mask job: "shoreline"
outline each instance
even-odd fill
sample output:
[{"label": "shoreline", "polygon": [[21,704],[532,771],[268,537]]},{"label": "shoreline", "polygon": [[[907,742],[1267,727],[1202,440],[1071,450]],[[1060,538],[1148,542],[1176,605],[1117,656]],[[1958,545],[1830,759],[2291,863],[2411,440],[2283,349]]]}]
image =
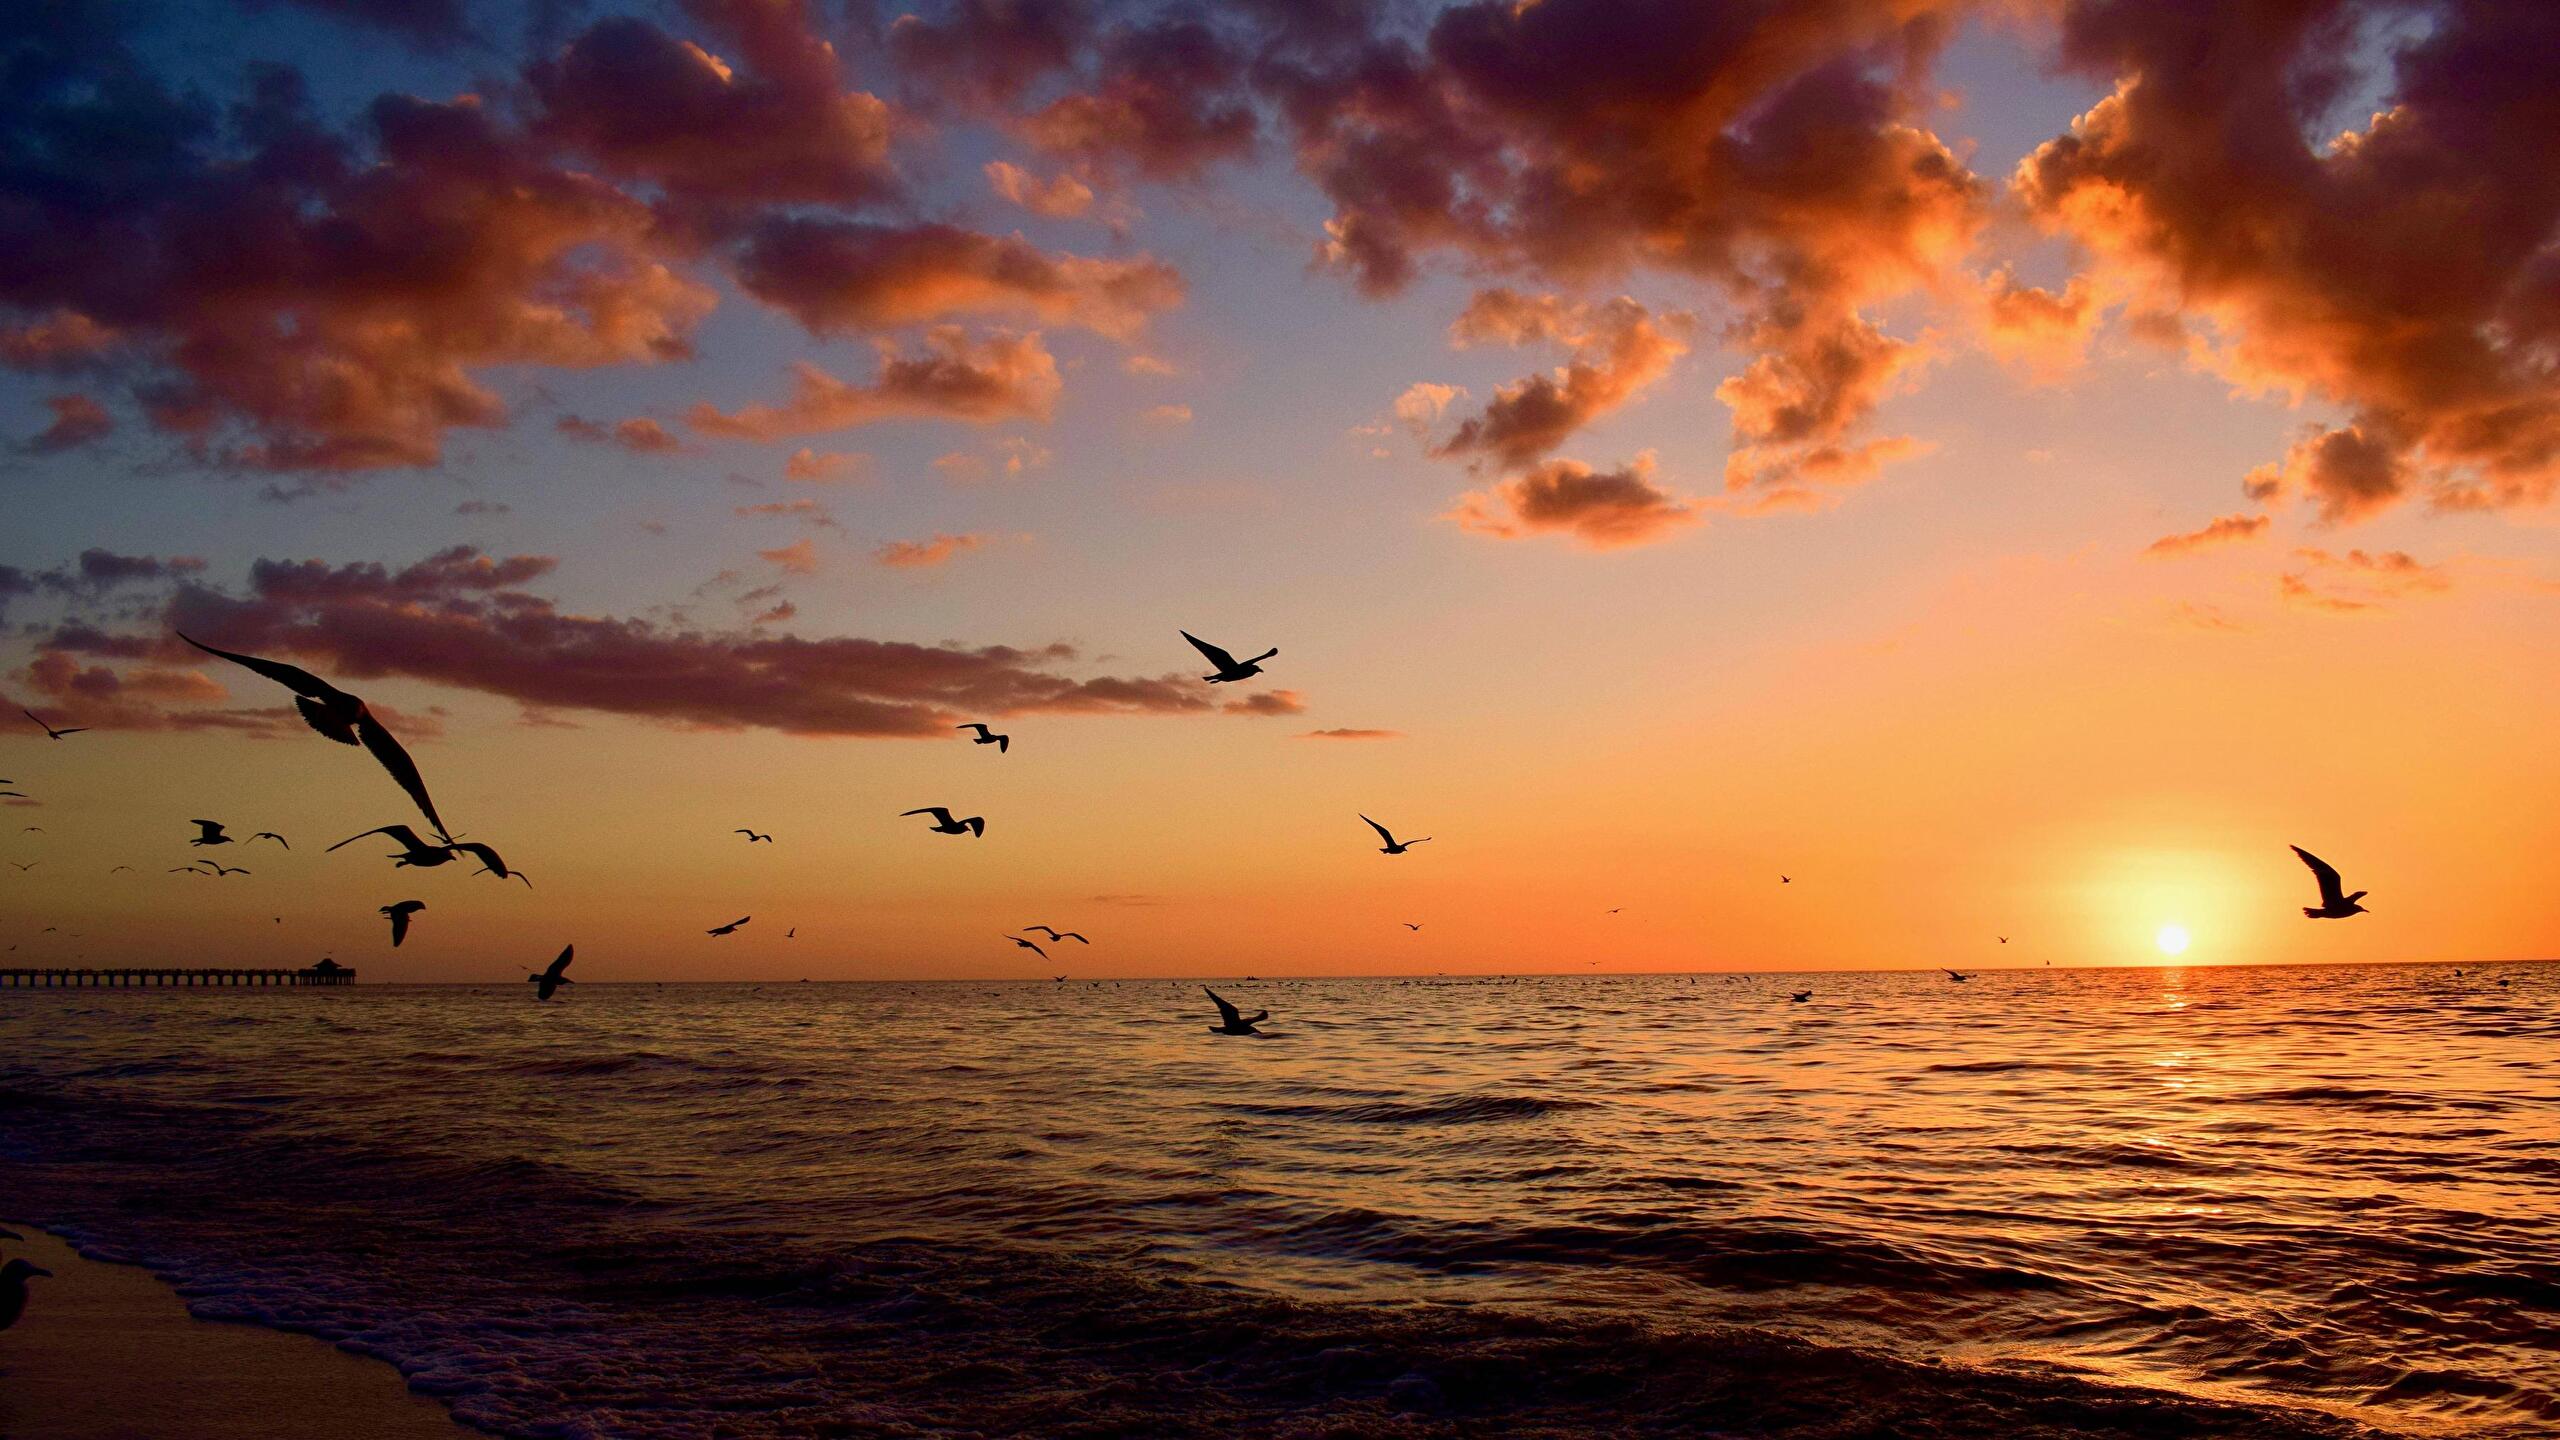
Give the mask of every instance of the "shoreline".
[{"label": "shoreline", "polygon": [[177,1291],[140,1266],[86,1257],[57,1234],[21,1221],[0,1222],[24,1242],[0,1240],[0,1254],[27,1259],[54,1273],[31,1280],[28,1310],[0,1339],[0,1434],[12,1440],[131,1440],[138,1436],[222,1440],[486,1440],[485,1433],[458,1423],[437,1400],[411,1392],[398,1369],[387,1363],[346,1352],[316,1337],[260,1326],[198,1319]]}]

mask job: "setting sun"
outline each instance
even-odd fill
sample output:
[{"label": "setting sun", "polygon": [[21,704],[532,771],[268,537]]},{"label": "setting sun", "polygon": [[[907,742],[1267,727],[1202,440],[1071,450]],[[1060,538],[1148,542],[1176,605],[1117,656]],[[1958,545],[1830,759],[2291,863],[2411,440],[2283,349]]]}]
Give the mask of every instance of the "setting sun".
[{"label": "setting sun", "polygon": [[2155,937],[2155,945],[2163,955],[2175,956],[2183,954],[2190,947],[2191,937],[2182,925],[2168,924],[2160,928]]}]

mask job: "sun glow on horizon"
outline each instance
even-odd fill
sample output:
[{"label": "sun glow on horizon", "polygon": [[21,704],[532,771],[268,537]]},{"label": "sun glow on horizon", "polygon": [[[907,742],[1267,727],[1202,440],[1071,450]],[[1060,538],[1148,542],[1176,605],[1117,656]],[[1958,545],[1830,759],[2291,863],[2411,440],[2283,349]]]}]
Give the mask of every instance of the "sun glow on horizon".
[{"label": "sun glow on horizon", "polygon": [[2174,957],[2186,953],[2191,943],[2191,938],[2185,926],[2174,923],[2162,925],[2155,936],[2155,944],[2163,955]]}]

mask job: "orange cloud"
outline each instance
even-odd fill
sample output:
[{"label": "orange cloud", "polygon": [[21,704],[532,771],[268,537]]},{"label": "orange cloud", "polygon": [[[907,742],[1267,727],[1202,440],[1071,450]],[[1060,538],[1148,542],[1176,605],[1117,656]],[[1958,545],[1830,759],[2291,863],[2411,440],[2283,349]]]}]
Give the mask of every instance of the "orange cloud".
[{"label": "orange cloud", "polygon": [[633,453],[670,453],[681,449],[681,441],[656,420],[643,417],[626,419],[608,427],[572,414],[565,414],[554,423],[559,433],[584,443],[613,444]]},{"label": "orange cloud", "polygon": [[787,546],[757,551],[759,557],[775,565],[786,574],[801,575],[815,574],[819,568],[814,542],[806,537]]},{"label": "orange cloud", "polygon": [[53,421],[27,443],[27,450],[39,454],[52,454],[93,443],[112,433],[115,424],[109,413],[93,398],[84,394],[72,393],[49,397],[46,402],[53,415]]},{"label": "orange cloud", "polygon": [[804,447],[787,458],[784,468],[785,479],[795,482],[816,485],[843,483],[862,478],[869,470],[870,456],[856,452],[821,452]]},{"label": "orange cloud", "polygon": [[2072,278],[2060,293],[2018,284],[2005,266],[1991,275],[1982,287],[1982,333],[1985,344],[1996,356],[2021,367],[2037,380],[2057,380],[2079,364],[2103,314],[2085,276]]},{"label": "orange cloud", "polygon": [[1045,181],[1028,171],[1003,160],[989,161],[983,171],[991,190],[1006,201],[1030,212],[1052,218],[1077,218],[1091,209],[1095,198],[1092,188],[1065,172]]},{"label": "orange cloud", "polygon": [[892,541],[881,546],[874,553],[874,563],[895,568],[928,568],[940,566],[960,554],[975,550],[987,543],[988,536],[971,534],[937,534],[928,541]]},{"label": "orange cloud", "polygon": [[1124,340],[1141,329],[1152,314],[1181,304],[1185,289],[1178,271],[1148,255],[1121,260],[1050,254],[1019,236],[998,237],[936,224],[900,226],[788,216],[767,221],[750,236],[737,266],[741,284],[753,295],[788,312],[815,334],[860,332],[970,315],[999,315],[1081,327]]},{"label": "orange cloud", "polygon": [[1038,335],[999,334],[973,341],[956,327],[936,327],[926,333],[924,354],[906,355],[883,343],[880,376],[870,385],[848,384],[805,362],[794,365],[794,395],[784,406],[752,405],[732,413],[701,403],[688,412],[688,425],[706,434],[757,441],[844,429],[894,418],[933,417],[987,423],[1008,419],[1047,419],[1061,386],[1057,365]]},{"label": "orange cloud", "polygon": [[2428,565],[2401,551],[2370,553],[2358,549],[2340,556],[2314,547],[2294,552],[2305,569],[2280,576],[2278,593],[2288,602],[2306,608],[2339,613],[2369,612],[2387,608],[2392,602],[2407,597],[2442,593],[2452,588],[2453,580],[2442,565]]},{"label": "orange cloud", "polygon": [[1553,460],[1489,489],[1464,495],[1446,517],[1467,531],[1503,539],[1520,539],[1542,534],[1565,534],[1593,549],[1623,548],[1655,542],[1698,519],[1690,506],[1652,483],[1653,458],[1649,453],[1619,469],[1602,473],[1574,460]]},{"label": "orange cloud", "polygon": [[1463,421],[1433,452],[1443,456],[1482,456],[1506,471],[1534,463],[1594,420],[1620,407],[1663,376],[1688,349],[1686,338],[1693,318],[1679,311],[1656,317],[1632,299],[1621,297],[1599,305],[1572,304],[1555,295],[1525,297],[1505,288],[1478,291],[1451,329],[1452,343],[1462,347],[1491,342],[1517,346],[1543,341],[1569,345],[1573,357],[1551,374],[1534,375],[1499,390],[1480,413]]},{"label": "orange cloud", "polygon": [[826,508],[814,500],[799,499],[735,507],[734,514],[741,518],[762,517],[775,517],[795,519],[814,528],[841,528]]},{"label": "orange cloud", "polygon": [[1287,688],[1256,692],[1227,702],[1220,708],[1226,713],[1257,717],[1289,716],[1304,713],[1306,707],[1303,694]]},{"label": "orange cloud", "polygon": [[2154,556],[2172,556],[2256,538],[2266,532],[2272,522],[2266,515],[2235,515],[2218,517],[2197,531],[2164,537],[2151,543],[2143,553]]},{"label": "orange cloud", "polygon": [[1331,728],[1300,733],[1297,738],[1362,741],[1374,741],[1393,740],[1404,738],[1403,732],[1385,729]]}]

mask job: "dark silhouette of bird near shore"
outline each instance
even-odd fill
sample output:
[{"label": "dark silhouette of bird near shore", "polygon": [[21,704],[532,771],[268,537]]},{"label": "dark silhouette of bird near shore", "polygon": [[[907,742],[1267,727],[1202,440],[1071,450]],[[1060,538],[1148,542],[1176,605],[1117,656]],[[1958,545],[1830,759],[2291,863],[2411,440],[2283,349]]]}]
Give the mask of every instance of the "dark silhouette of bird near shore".
[{"label": "dark silhouette of bird near shore", "polygon": [[733,831],[733,833],[746,836],[750,843],[771,843],[773,837],[769,834],[761,834],[750,829],[741,828]]},{"label": "dark silhouette of bird near shore", "polygon": [[936,833],[955,835],[965,834],[982,837],[985,827],[984,817],[968,817],[964,819],[955,819],[946,807],[935,806],[901,812],[901,818],[918,815],[929,815],[937,822],[929,828]]},{"label": "dark silhouette of bird near shore", "polygon": [[1213,1033],[1229,1035],[1259,1035],[1254,1026],[1268,1018],[1268,1010],[1263,1010],[1250,1017],[1243,1017],[1236,1006],[1204,985],[1203,988],[1215,1004],[1222,1018],[1222,1023],[1208,1028]]},{"label": "dark silhouette of bird near shore", "polygon": [[751,920],[752,916],[744,916],[739,919],[719,927],[715,927],[706,932],[710,936],[725,936],[731,934]]},{"label": "dark silhouette of bird near shore", "polygon": [[197,847],[236,843],[225,832],[224,823],[199,819],[188,822],[200,827],[200,835],[187,843]]},{"label": "dark silhouette of bird near shore", "polygon": [[1000,755],[1009,752],[1009,735],[993,733],[987,724],[979,722],[971,722],[953,727],[962,730],[973,730],[978,732],[972,743],[980,745],[993,744],[998,747]]},{"label": "dark silhouette of bird near shore", "polygon": [[1182,631],[1182,636],[1216,668],[1216,673],[1203,677],[1208,683],[1224,683],[1240,681],[1261,673],[1260,662],[1273,657],[1279,653],[1276,647],[1241,663],[1227,650]]},{"label": "dark silhouette of bird near shore", "polygon": [[209,647],[180,632],[179,638],[194,647],[240,665],[294,691],[297,708],[310,728],[335,742],[364,747],[414,801],[439,838],[452,839],[433,804],[418,768],[398,739],[373,715],[364,699],[340,690],[297,666]]},{"label": "dark silhouette of bird near shore", "polygon": [[492,846],[479,842],[457,842],[447,848],[454,852],[470,854],[481,861],[483,868],[473,874],[490,874],[502,879],[516,877],[532,889],[530,880],[522,872],[509,869]]},{"label": "dark silhouette of bird near shore", "polygon": [[1047,958],[1045,950],[1038,944],[1026,938],[1011,936],[1005,936],[1018,947],[1030,950],[1043,958]]},{"label": "dark silhouette of bird near shore", "polygon": [[395,949],[400,946],[409,930],[412,916],[427,907],[425,902],[412,899],[380,907],[378,912],[391,922],[391,944]]},{"label": "dark silhouette of bird near shore", "polygon": [[398,866],[429,868],[442,865],[454,859],[453,846],[428,843],[409,826],[394,824],[367,831],[328,847],[331,851],[372,835],[385,835],[404,847],[403,853],[388,857]]},{"label": "dark silhouette of bird near shore", "polygon": [[1954,982],[1961,983],[1969,980],[1972,976],[1950,969],[1943,970]]},{"label": "dark silhouette of bird near shore", "polygon": [[1359,817],[1374,830],[1385,843],[1380,853],[1390,855],[1402,855],[1413,845],[1427,842],[1431,837],[1420,837],[1411,841],[1398,841],[1386,827],[1363,814]]},{"label": "dark silhouette of bird near shore", "polygon": [[250,838],[252,842],[263,839],[274,841],[289,851],[291,847],[286,838],[275,832],[267,831],[255,832]]},{"label": "dark silhouette of bird near shore", "polygon": [[574,945],[565,947],[545,971],[528,974],[528,982],[537,986],[536,1001],[546,1001],[553,997],[559,986],[575,983],[564,974],[573,959]]},{"label": "dark silhouette of bird near shore", "polygon": [[1079,932],[1063,932],[1045,925],[1027,925],[1020,928],[1029,931],[1037,931],[1045,935],[1052,942],[1069,939],[1088,946],[1091,942]]},{"label": "dark silhouette of bird near shore", "polygon": [[[51,1277],[52,1272],[22,1258],[15,1258],[0,1267],[0,1332],[11,1328],[25,1312],[29,1297],[26,1281],[35,1277]],[[11,1232],[0,1232],[13,1240],[22,1239]]]},{"label": "dark silhouette of bird near shore", "polygon": [[59,741],[69,735],[85,732],[88,727],[70,727],[59,729],[50,726],[33,712],[22,707],[22,713],[45,730],[51,740]]},{"label": "dark silhouette of bird near shore", "polygon": [[1793,1003],[1808,1003],[1815,992],[1810,989],[1792,993],[1790,998]]},{"label": "dark silhouette of bird near shore", "polygon": [[2342,882],[2339,872],[2325,861],[2298,846],[2291,846],[2292,850],[2313,873],[2318,885],[2321,903],[2318,907],[2304,907],[2303,914],[2308,918],[2346,918],[2367,911],[2359,902],[2368,891],[2360,890],[2350,894],[2342,894]]}]

